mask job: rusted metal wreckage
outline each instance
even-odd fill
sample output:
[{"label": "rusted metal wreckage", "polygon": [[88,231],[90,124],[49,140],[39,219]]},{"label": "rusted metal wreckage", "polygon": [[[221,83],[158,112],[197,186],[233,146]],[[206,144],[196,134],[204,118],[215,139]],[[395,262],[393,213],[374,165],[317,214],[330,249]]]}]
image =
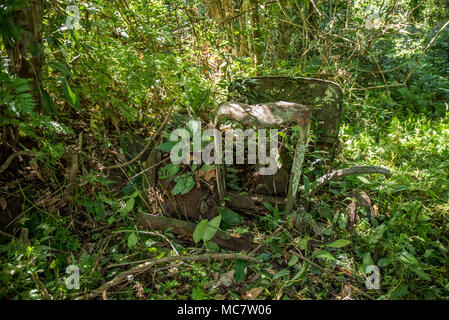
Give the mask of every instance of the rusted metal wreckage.
[{"label": "rusted metal wreckage", "polygon": [[[231,88],[232,100],[220,105],[215,116],[214,127],[218,128],[221,117],[235,120],[243,125],[257,128],[288,127],[299,125],[300,135],[296,145],[288,183],[288,190],[284,208],[284,212],[290,212],[293,208],[301,176],[309,135],[309,129],[312,128],[317,133],[317,144],[323,149],[327,150],[332,157],[334,155],[338,141],[338,135],[342,106],[343,93],[341,89],[336,83],[318,79],[282,77],[258,77],[240,80],[234,82]],[[246,196],[231,193],[230,197],[235,201],[229,201],[237,210],[239,205],[246,202],[259,202],[267,197],[254,195]],[[223,200],[226,194],[226,185],[223,166],[217,166],[217,186],[219,199]]]},{"label": "rusted metal wreckage", "polygon": [[[296,143],[290,172],[280,177],[284,180],[288,180],[288,188],[285,199],[262,194],[241,194],[227,191],[225,177],[225,165],[216,165],[216,176],[218,196],[219,200],[230,199],[226,204],[227,207],[241,211],[252,212],[264,211],[262,203],[267,202],[277,205],[285,213],[289,213],[293,208],[296,200],[309,138],[309,130],[312,129],[316,137],[315,142],[319,150],[327,151],[329,157],[334,157],[338,144],[338,137],[342,107],[343,93],[340,87],[334,82],[319,79],[280,77],[256,77],[234,81],[230,89],[230,99],[218,107],[215,116],[214,127],[218,128],[223,117],[241,124],[255,128],[268,128],[275,127],[291,129],[293,125],[298,125],[300,132],[299,137]],[[174,218],[140,212],[137,218],[142,226],[162,230],[169,228],[175,233],[191,239],[196,225],[192,222]],[[317,190],[331,181],[351,174],[370,173],[379,173],[389,177],[390,171],[384,168],[363,166],[337,170],[318,179],[318,186],[308,194],[314,194]],[[219,230],[212,240],[224,248],[232,250],[246,250],[251,251],[257,247],[257,243],[248,238],[232,236]],[[208,199],[215,203],[213,212],[217,211],[215,199]],[[189,209],[198,211],[196,205]],[[278,171],[272,179],[282,172]],[[180,203],[189,203],[180,199]]]}]

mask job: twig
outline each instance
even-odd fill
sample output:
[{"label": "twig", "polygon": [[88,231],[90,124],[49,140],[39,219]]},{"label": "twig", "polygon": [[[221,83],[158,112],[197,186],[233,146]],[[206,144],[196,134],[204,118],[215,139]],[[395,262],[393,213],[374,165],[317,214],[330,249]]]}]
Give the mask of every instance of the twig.
[{"label": "twig", "polygon": [[[171,241],[166,237],[162,234],[155,232],[144,231],[138,230],[120,230],[112,233],[129,232],[135,232],[148,235],[160,237],[164,239],[173,249],[177,256],[178,255],[180,254],[178,252]],[[132,264],[137,263],[141,263],[146,261],[148,260],[140,260],[142,261],[138,261],[128,262],[122,263],[108,266],[108,268],[112,268],[114,267]]]},{"label": "twig", "polygon": [[263,5],[265,6],[271,4],[278,2],[278,0],[271,0],[273,1],[269,1],[262,3],[258,4],[255,6],[247,9],[237,14],[226,19],[219,23],[219,25],[221,25],[231,20],[233,20],[245,14],[246,13],[256,9]]},{"label": "twig", "polygon": [[10,155],[0,168],[0,174],[9,167],[10,164],[14,159],[15,158],[19,156],[27,156],[31,157],[35,155],[35,153],[31,151],[19,151]]},{"label": "twig", "polygon": [[147,271],[156,265],[167,263],[175,261],[200,261],[214,259],[222,260],[229,259],[234,259],[243,260],[256,263],[261,263],[258,259],[251,257],[235,253],[230,253],[222,254],[216,253],[218,254],[210,254],[187,256],[172,256],[154,260],[149,260],[139,265],[121,273],[113,279],[98,288],[93,290],[88,296],[89,299],[97,297],[99,295],[101,295],[105,292],[110,288],[121,283],[125,280],[132,275],[134,276],[143,273]]},{"label": "twig", "polygon": [[10,234],[0,230],[0,235],[2,235],[10,238],[14,238],[13,235]]},{"label": "twig", "polygon": [[323,176],[317,180],[318,184],[316,187],[309,192],[309,196],[313,195],[322,187],[331,181],[333,181],[339,178],[344,177],[349,175],[367,173],[375,173],[384,174],[387,178],[391,178],[391,174],[390,170],[385,168],[372,166],[359,166],[357,167],[353,167],[341,169],[335,171],[329,174]]},{"label": "twig", "polygon": [[[103,170],[109,170],[124,167],[129,165],[133,163],[139,159],[149,148],[153,143],[154,139],[150,139],[150,140],[146,145],[134,158],[127,162],[120,164],[104,167]],[[172,112],[173,108],[174,105],[172,104],[166,117],[161,125],[156,132],[154,136],[154,138],[158,136],[165,126]]]}]

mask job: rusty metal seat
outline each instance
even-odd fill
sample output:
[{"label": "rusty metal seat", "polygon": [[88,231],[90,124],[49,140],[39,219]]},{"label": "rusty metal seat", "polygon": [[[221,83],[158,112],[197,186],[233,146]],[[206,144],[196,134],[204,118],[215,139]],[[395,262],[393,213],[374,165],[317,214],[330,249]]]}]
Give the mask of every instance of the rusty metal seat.
[{"label": "rusty metal seat", "polygon": [[[259,128],[270,128],[274,126],[282,126],[297,124],[300,129],[300,136],[296,144],[291,171],[289,177],[289,183],[286,203],[284,212],[288,213],[293,207],[299,185],[309,134],[309,127],[313,128],[317,135],[317,145],[334,155],[338,141],[338,135],[342,106],[342,90],[338,85],[332,82],[318,79],[279,77],[257,77],[234,81],[230,89],[231,101],[221,104],[216,112],[214,126],[218,127],[220,118],[224,117],[234,120],[244,125]],[[217,166],[217,183],[219,198],[223,201],[225,194],[225,182],[222,166]]]},{"label": "rusty metal seat", "polygon": [[281,76],[275,76],[271,77],[257,77],[234,80],[229,89],[229,96],[228,101],[242,102],[250,105],[278,101],[285,101],[308,106],[312,112],[312,119],[311,128],[316,134],[318,139],[317,144],[321,150],[326,150],[331,158],[334,156],[336,148],[338,144],[338,136],[342,109],[343,93],[339,85],[333,82],[325,80],[309,78],[297,78]]}]

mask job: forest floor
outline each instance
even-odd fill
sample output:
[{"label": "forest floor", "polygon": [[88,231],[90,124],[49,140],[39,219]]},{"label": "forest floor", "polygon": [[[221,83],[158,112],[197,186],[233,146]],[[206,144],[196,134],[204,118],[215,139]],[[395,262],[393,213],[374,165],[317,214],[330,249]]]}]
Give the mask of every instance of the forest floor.
[{"label": "forest floor", "polygon": [[[174,299],[322,299],[373,298],[389,299],[410,298],[447,298],[449,287],[448,223],[449,201],[449,121],[447,116],[430,119],[427,115],[411,113],[404,116],[401,106],[379,105],[379,95],[344,103],[344,113],[340,133],[341,153],[325,167],[334,169],[359,165],[374,165],[390,168],[393,174],[389,180],[380,175],[350,176],[335,182],[307,202],[306,219],[314,232],[302,232],[283,222],[283,217],[269,212],[264,216],[245,216],[244,223],[232,229],[234,234],[248,233],[265,248],[255,256],[260,262],[238,260],[178,261],[156,266],[110,289],[103,297],[116,298]],[[51,213],[51,202],[61,206],[61,199],[57,192],[46,196],[46,211],[25,194],[40,193],[39,182],[20,188],[25,200],[19,220],[29,233],[2,245],[2,265],[10,270],[9,274],[2,273],[2,279],[8,286],[2,286],[2,295],[12,298],[80,297],[142,261],[179,255],[190,256],[213,253],[221,249],[193,245],[169,232],[149,232],[136,224],[133,213],[113,215],[123,201],[129,203],[130,197],[114,198],[113,192],[104,192],[115,178],[109,177],[98,180],[92,175],[92,195],[79,196],[75,204],[67,199],[64,211],[76,205],[75,214],[67,215],[57,209]],[[68,275],[61,266],[74,263],[80,270],[82,291],[66,289],[65,280]],[[380,271],[380,288],[367,290],[364,271],[368,265],[377,265]],[[365,207],[355,205],[356,193],[363,190],[370,199],[377,218],[371,218]],[[304,170],[310,180],[317,175],[308,158]],[[350,212],[356,215],[355,222],[350,220]],[[338,239],[350,240],[339,244]]]}]

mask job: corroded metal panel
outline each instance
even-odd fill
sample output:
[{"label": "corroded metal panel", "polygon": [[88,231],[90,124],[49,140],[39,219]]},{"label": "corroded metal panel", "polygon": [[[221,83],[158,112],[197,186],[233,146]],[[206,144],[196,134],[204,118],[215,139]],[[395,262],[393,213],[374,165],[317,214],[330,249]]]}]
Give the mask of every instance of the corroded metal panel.
[{"label": "corroded metal panel", "polygon": [[338,137],[342,108],[343,93],[340,87],[334,82],[319,79],[305,78],[296,78],[277,76],[275,77],[258,77],[235,80],[229,88],[230,94],[229,100],[251,104],[256,104],[279,101],[285,101],[305,105],[312,110],[313,119],[311,128],[317,135],[318,139],[317,144],[333,154],[338,143]]}]

